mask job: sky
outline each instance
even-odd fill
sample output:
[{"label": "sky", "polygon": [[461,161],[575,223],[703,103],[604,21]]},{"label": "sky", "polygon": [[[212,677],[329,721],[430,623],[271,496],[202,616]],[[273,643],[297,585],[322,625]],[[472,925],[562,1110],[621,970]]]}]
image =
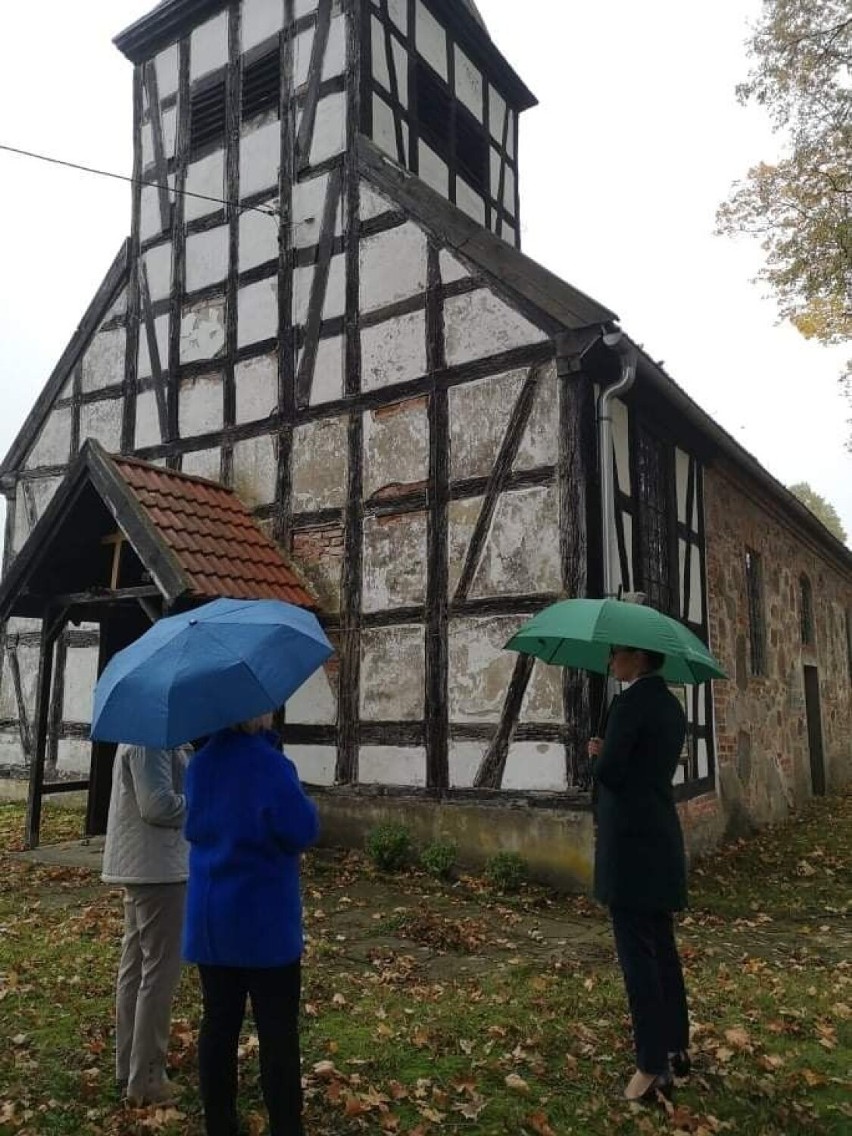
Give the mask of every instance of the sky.
[{"label": "sky", "polygon": [[[597,0],[593,5],[565,0],[476,0],[495,41],[542,104],[522,117],[520,165],[523,251],[618,313],[623,326],[699,404],[785,484],[804,480],[834,504],[848,533],[852,534],[852,456],[844,449],[852,407],[842,398],[837,379],[850,349],[829,349],[802,339],[789,325],[779,325],[774,305],[753,280],[762,262],[756,243],[713,236],[715,210],[734,180],[761,158],[771,159],[779,147],[761,111],[739,107],[733,89],[749,70],[744,44],[760,0],[717,0],[711,5],[686,4],[679,0]],[[0,452],[6,452],[130,229],[129,186],[0,153]],[[131,66],[111,43],[112,36],[153,7],[154,0],[43,0],[4,11],[4,62],[0,72],[0,142],[126,174],[132,167]]]}]

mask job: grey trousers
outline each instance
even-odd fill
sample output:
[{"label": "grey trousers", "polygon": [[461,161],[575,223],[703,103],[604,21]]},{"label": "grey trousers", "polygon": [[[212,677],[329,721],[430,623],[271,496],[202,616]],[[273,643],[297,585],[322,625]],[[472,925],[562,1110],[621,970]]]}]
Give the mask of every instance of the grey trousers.
[{"label": "grey trousers", "polygon": [[181,943],[186,891],[185,883],[156,885],[134,885],[125,887],[124,906],[124,933],[116,989],[116,1081],[127,1084],[128,1095],[136,1099],[143,1099],[164,1080],[173,1000],[181,969]]}]

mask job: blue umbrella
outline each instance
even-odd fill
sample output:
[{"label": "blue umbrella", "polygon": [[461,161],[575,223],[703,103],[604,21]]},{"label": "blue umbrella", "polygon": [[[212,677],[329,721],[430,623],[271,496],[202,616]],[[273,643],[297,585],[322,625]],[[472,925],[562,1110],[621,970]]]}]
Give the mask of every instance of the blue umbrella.
[{"label": "blue umbrella", "polygon": [[279,708],[334,652],[316,617],[304,609],[275,600],[252,601],[220,599],[188,612],[157,621],[141,638],[113,657],[96,684],[91,738],[167,749]]}]

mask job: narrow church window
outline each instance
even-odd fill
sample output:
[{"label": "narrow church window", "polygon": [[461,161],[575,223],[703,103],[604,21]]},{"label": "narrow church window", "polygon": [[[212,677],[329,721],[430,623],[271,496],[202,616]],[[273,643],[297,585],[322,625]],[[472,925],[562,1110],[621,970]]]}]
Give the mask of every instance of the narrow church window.
[{"label": "narrow church window", "polygon": [[258,115],[269,112],[279,113],[281,83],[280,70],[280,57],[277,49],[273,49],[244,68],[242,80],[242,120],[246,121]]},{"label": "narrow church window", "polygon": [[745,555],[746,582],[749,624],[750,652],[750,667],[752,675],[762,675],[766,674],[765,627],[762,562],[760,555],[748,548]]},{"label": "narrow church window", "polygon": [[804,645],[812,645],[814,641],[814,621],[812,588],[809,578],[803,574],[800,578],[800,618],[801,640]]},{"label": "narrow church window", "polygon": [[678,616],[673,547],[674,513],[672,506],[672,494],[673,474],[670,447],[641,426],[637,432],[636,464],[639,514],[639,573],[642,591],[646,594],[648,603],[662,611]]},{"label": "narrow church window", "polygon": [[192,95],[190,111],[190,152],[192,156],[218,142],[224,142],[226,123],[226,95],[225,80],[222,79]]}]

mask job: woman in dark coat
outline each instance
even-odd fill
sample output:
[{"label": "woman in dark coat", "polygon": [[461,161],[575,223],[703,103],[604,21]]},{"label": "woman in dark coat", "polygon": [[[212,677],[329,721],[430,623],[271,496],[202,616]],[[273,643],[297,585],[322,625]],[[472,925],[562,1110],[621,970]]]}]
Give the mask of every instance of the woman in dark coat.
[{"label": "woman in dark coat", "polygon": [[604,739],[591,739],[588,752],[595,760],[593,770],[596,820],[595,897],[610,909],[616,947],[631,1011],[637,1068],[624,1094],[630,1100],[648,1100],[671,1094],[672,1072],[684,1076],[688,1071],[689,1023],[682,970],[674,936],[673,913],[686,907],[686,865],[682,832],[674,800],[672,783],[685,740],[686,722],[682,707],[658,672],[665,660],[660,654],[626,647],[612,647],[611,671],[615,679],[630,684],[612,703]]}]

